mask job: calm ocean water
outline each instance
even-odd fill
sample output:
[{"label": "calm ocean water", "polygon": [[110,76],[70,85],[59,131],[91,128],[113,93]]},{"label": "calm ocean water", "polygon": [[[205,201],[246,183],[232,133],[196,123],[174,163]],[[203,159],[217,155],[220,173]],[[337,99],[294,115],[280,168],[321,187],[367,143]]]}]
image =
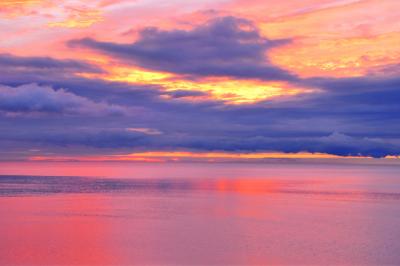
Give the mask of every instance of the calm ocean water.
[{"label": "calm ocean water", "polygon": [[0,179],[0,265],[230,265],[273,265],[277,264],[304,265],[400,265],[400,166],[281,164],[114,164],[106,165],[92,164],[82,165],[65,163],[42,167],[19,169],[2,169]]}]

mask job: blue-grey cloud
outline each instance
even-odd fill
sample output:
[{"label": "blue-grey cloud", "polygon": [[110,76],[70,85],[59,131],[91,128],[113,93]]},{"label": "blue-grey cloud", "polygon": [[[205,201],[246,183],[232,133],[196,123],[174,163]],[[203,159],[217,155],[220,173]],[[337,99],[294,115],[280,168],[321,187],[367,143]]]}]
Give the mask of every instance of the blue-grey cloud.
[{"label": "blue-grey cloud", "polygon": [[95,66],[85,62],[74,60],[65,60],[55,59],[48,57],[27,57],[17,56],[9,54],[0,54],[0,67],[19,68],[27,70],[32,69],[49,71],[54,69],[66,71],[93,72],[101,73],[102,71],[101,69]]},{"label": "blue-grey cloud", "polygon": [[176,91],[171,91],[166,94],[170,96],[170,97],[177,98],[191,97],[195,97],[208,96],[209,94],[205,92],[199,91],[181,90],[174,90]]},{"label": "blue-grey cloud", "polygon": [[192,76],[227,76],[239,78],[255,78],[265,80],[297,80],[296,76],[272,64],[266,55],[269,49],[290,42],[286,39],[270,40],[261,36],[258,30],[250,21],[233,17],[224,17],[212,20],[191,30],[172,30],[168,31],[155,28],[146,28],[140,31],[138,40],[130,44],[122,44],[107,42],[103,42],[88,38],[70,41],[69,45],[74,47],[78,46],[91,48],[111,55],[116,58],[145,68]]},{"label": "blue-grey cloud", "polygon": [[95,102],[88,99],[63,90],[64,89],[55,90],[50,87],[42,86],[35,84],[27,84],[16,87],[12,87],[0,85],[0,112],[8,114],[34,114],[41,113],[52,114],[56,113],[61,114],[79,114],[94,115],[121,114],[125,111],[123,107],[108,104],[103,102]]}]

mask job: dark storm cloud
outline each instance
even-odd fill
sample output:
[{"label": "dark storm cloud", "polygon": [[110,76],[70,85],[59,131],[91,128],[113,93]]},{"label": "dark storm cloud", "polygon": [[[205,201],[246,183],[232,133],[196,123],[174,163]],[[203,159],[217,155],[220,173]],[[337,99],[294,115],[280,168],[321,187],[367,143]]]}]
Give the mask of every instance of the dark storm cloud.
[{"label": "dark storm cloud", "polygon": [[88,38],[68,42],[72,47],[77,46],[86,47],[110,54],[119,59],[145,68],[164,71],[193,76],[227,76],[239,78],[255,78],[265,80],[297,80],[294,75],[270,63],[266,55],[269,49],[289,42],[289,40],[270,40],[261,36],[257,28],[249,21],[232,17],[225,17],[212,20],[191,30],[173,30],[167,31],[154,28],[147,28],[140,31],[139,39],[131,44],[122,44],[103,42]]}]

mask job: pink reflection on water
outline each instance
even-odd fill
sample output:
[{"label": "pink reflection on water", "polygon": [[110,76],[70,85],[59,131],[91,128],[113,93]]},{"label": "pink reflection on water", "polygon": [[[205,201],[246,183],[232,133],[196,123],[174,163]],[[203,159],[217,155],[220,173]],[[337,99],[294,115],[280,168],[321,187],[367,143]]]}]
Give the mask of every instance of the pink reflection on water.
[{"label": "pink reflection on water", "polygon": [[[398,168],[376,167],[309,166],[295,165],[276,166],[264,165],[214,165],[207,168],[200,164],[175,164],[159,166],[135,164],[112,170],[110,164],[88,172],[89,166],[80,173],[94,174],[101,170],[104,177],[110,174],[110,178],[50,178],[36,177],[0,179],[0,265],[156,265],[165,264],[192,265],[305,264],[319,265],[400,264],[398,225],[400,221]],[[54,171],[59,174],[76,169],[77,165],[63,165],[60,169],[52,165],[37,170],[36,174]]]},{"label": "pink reflection on water", "polygon": [[108,237],[110,236],[110,220],[96,217],[96,211],[100,208],[105,208],[103,204],[107,203],[97,196],[76,195],[72,196],[62,195],[64,196],[40,197],[21,197],[1,198],[0,213],[2,218],[0,222],[2,240],[0,244],[0,264],[5,265],[71,265],[75,264],[84,265],[116,265],[118,261],[109,245]]}]

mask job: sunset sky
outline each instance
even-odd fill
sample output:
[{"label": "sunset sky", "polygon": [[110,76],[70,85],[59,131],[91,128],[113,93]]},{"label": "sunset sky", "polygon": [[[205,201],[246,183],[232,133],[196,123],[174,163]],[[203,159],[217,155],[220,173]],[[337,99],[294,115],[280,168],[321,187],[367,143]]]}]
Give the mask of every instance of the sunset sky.
[{"label": "sunset sky", "polygon": [[322,158],[355,157],[398,158],[400,152],[400,0],[390,0],[182,0],[0,0],[0,161],[102,161],[152,161],[197,159]]}]

